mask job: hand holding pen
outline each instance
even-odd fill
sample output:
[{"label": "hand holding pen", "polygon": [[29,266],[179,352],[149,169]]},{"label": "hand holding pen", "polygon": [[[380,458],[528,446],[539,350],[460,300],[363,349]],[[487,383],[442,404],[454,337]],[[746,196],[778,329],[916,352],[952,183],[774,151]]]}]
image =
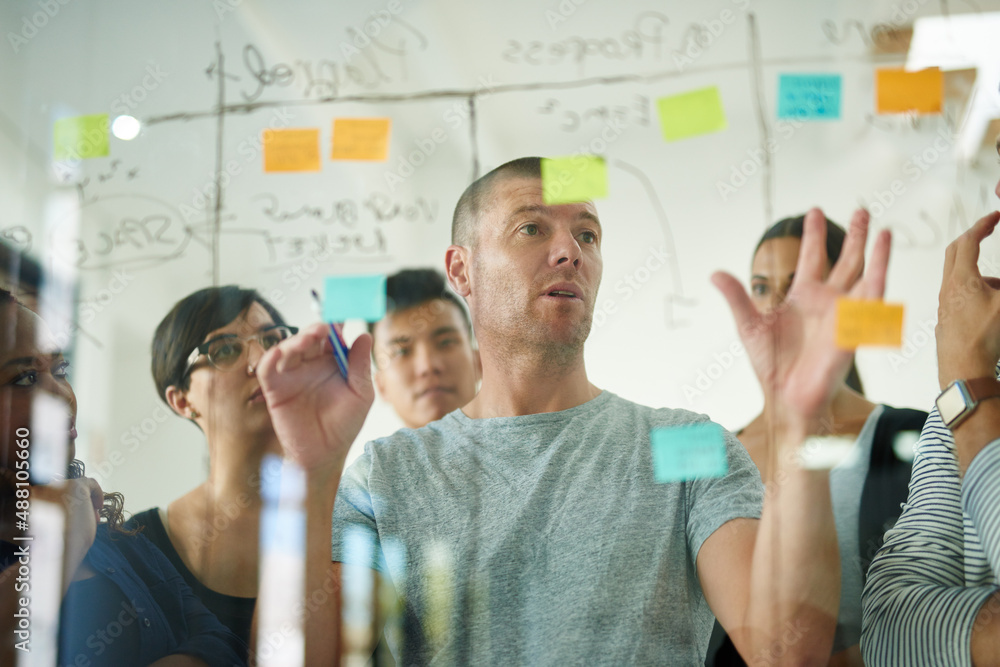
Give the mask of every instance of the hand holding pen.
[{"label": "hand holding pen", "polygon": [[307,470],[334,470],[343,465],[348,450],[359,432],[374,399],[371,372],[371,335],[362,333],[347,352],[338,331],[329,324],[315,323],[268,351],[261,359],[257,372],[275,431],[286,456]]}]

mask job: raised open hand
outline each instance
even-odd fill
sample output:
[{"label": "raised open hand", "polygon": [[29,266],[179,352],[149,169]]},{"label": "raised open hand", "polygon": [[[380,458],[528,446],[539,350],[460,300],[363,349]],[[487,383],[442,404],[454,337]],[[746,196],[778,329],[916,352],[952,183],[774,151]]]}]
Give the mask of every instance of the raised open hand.
[{"label": "raised open hand", "polygon": [[350,447],[361,428],[374,399],[370,367],[371,337],[364,333],[355,341],[349,352],[349,377],[346,382],[339,372],[328,340],[326,324],[317,323],[268,351],[259,362],[257,373],[275,432],[287,457],[308,471],[331,466],[342,466]]},{"label": "raised open hand", "polygon": [[793,280],[785,301],[771,313],[763,314],[756,309],[742,284],[730,274],[718,272],[712,276],[712,281],[725,297],[733,313],[739,332],[765,393],[775,398],[780,409],[788,411],[787,417],[801,427],[824,415],[840,382],[847,376],[853,350],[838,349],[835,344],[837,300],[842,297],[858,299],[882,299],[890,248],[890,233],[883,230],[877,238],[870,261],[862,277],[869,219],[868,213],[862,209],[855,212],[840,257],[827,278],[823,278],[827,262],[825,247],[825,217],[819,209],[813,209],[806,215],[800,251]]},{"label": "raised open hand", "polygon": [[1000,354],[1000,279],[982,275],[977,266],[981,243],[992,234],[1000,220],[1000,212],[994,211],[981,219],[947,247],[942,284],[939,296],[938,324],[936,330],[939,379],[942,390],[953,380],[992,376]]}]

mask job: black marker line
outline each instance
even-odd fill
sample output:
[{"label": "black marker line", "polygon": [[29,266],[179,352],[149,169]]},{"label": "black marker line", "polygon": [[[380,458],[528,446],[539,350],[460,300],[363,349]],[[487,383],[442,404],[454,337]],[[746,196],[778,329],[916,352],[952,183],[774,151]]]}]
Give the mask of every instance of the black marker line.
[{"label": "black marker line", "polygon": [[[748,64],[744,60],[716,65],[690,68],[683,71],[669,70],[643,74],[630,74],[572,80],[497,85],[487,91],[476,89],[447,89],[429,90],[407,93],[366,94],[321,98],[313,100],[280,100],[233,104],[223,108],[227,114],[243,113],[248,114],[259,109],[296,106],[312,106],[335,103],[359,103],[382,104],[434,100],[463,99],[501,93],[513,93],[558,90],[572,90],[594,86],[615,85],[627,83],[648,84],[695,74],[743,69]],[[812,58],[777,58],[761,62],[762,66],[774,67],[789,66],[801,67],[806,64],[839,64],[847,62],[861,62],[869,64],[899,64],[903,62],[898,54],[865,54],[852,57],[823,56]],[[179,120],[193,120],[214,116],[216,111],[181,112],[159,116],[152,116],[142,121],[144,125],[151,125]]]},{"label": "black marker line", "polygon": [[763,153],[762,176],[762,182],[765,226],[769,226],[773,220],[773,172],[771,154],[768,149],[772,140],[770,127],[765,114],[765,103],[763,97],[762,72],[759,33],[754,12],[747,12],[749,36],[751,83],[754,95],[754,108],[760,131],[760,147]]},{"label": "black marker line", "polygon": [[480,167],[479,148],[477,138],[477,132],[478,126],[476,108],[476,96],[471,94],[468,98],[470,135],[470,143],[472,155],[472,176],[470,183],[478,179],[480,174]]},{"label": "black marker line", "polygon": [[680,269],[676,245],[667,214],[651,180],[640,168],[616,158],[614,165],[627,172],[638,180],[648,197],[663,231],[664,240],[667,247],[668,262],[673,288],[667,297],[670,307],[668,314],[668,328],[672,329],[689,322],[674,320],[672,307],[675,301],[695,305],[696,301],[684,296],[683,281]]},{"label": "black marker line", "polygon": [[217,111],[216,169],[215,176],[215,197],[212,227],[212,247],[211,251],[212,263],[212,286],[220,286],[220,236],[221,228],[222,188],[221,179],[223,156],[223,147],[225,108],[225,84],[224,57],[221,46],[221,35],[216,42],[218,93]]}]

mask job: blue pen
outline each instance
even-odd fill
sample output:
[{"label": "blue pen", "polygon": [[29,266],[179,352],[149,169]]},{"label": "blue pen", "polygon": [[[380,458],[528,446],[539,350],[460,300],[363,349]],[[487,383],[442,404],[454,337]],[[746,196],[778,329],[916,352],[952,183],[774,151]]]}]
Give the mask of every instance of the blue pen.
[{"label": "blue pen", "polygon": [[[346,382],[348,376],[347,347],[342,338],[332,323],[327,323],[329,334],[328,338],[331,344],[336,361],[340,372]],[[313,298],[313,305],[315,314],[321,321],[323,320],[322,309],[322,304],[318,294],[314,289],[310,291]]]}]

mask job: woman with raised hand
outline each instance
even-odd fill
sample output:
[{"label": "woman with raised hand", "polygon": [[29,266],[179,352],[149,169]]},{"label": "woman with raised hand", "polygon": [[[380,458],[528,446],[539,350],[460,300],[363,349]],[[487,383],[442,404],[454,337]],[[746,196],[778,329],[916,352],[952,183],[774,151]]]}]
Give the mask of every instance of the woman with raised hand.
[{"label": "woman with raised hand", "polygon": [[[16,646],[17,610],[35,582],[21,580],[19,547],[25,544],[23,519],[43,500],[64,508],[65,525],[58,656],[58,665],[241,665],[238,640],[204,607],[169,562],[146,538],[122,530],[122,495],[104,494],[95,480],[85,477],[82,463],[74,459],[76,399],[67,377],[67,364],[39,317],[14,299],[9,292],[0,289],[0,569],[0,627],[4,638],[0,645],[0,664],[13,664],[22,650],[41,650],[36,644]],[[23,485],[33,463],[32,412],[39,409],[43,397],[55,414],[44,419],[64,420],[68,444],[66,479],[60,483]],[[32,618],[30,622],[41,628],[47,619]]]},{"label": "woman with raised hand", "polygon": [[256,366],[264,352],[293,335],[298,329],[288,326],[277,310],[254,290],[231,286],[201,289],[180,300],[161,321],[152,340],[152,372],[159,396],[175,413],[195,424],[205,436],[209,455],[208,479],[164,507],[151,509],[134,516],[128,526],[137,527],[162,550],[209,609],[248,646],[258,590],[261,461],[267,453],[282,454],[256,374]]},{"label": "woman with raised hand", "polygon": [[[830,485],[840,553],[841,597],[831,665],[860,665],[861,597],[868,566],[882,542],[883,536],[901,514],[900,504],[906,500],[912,459],[902,447],[896,447],[897,437],[904,431],[919,432],[928,413],[872,403],[864,397],[856,366],[852,361],[850,372],[834,393],[831,407],[825,418],[814,424],[810,436],[832,436],[855,440],[851,453],[830,470]],[[781,220],[768,229],[760,239],[753,254],[750,283],[750,302],[763,317],[782,308],[799,261],[805,215]],[[765,486],[780,482],[772,477],[776,434],[784,432],[783,413],[773,393],[774,379],[782,370],[775,368],[770,350],[747,348],[764,394],[764,407],[761,413],[737,434],[760,471]],[[814,210],[807,214],[825,220],[826,277],[840,256],[847,234],[842,228]],[[717,623],[706,665],[745,665]],[[867,223],[867,212],[857,211],[854,219]],[[795,341],[779,341],[779,344],[794,345]]]}]

